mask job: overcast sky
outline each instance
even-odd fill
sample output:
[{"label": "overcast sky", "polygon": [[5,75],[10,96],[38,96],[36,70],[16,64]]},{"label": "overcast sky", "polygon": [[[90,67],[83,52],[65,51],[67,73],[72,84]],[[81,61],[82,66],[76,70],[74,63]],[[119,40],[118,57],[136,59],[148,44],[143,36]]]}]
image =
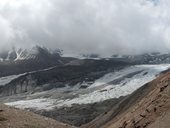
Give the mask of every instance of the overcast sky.
[{"label": "overcast sky", "polygon": [[125,54],[133,54],[157,51],[165,52],[170,51],[170,0],[0,0],[0,50],[14,46],[19,47],[25,47],[32,46],[36,44],[45,46],[51,48],[59,48],[71,53],[71,52],[80,53],[99,53],[103,55],[110,55],[114,53]]}]

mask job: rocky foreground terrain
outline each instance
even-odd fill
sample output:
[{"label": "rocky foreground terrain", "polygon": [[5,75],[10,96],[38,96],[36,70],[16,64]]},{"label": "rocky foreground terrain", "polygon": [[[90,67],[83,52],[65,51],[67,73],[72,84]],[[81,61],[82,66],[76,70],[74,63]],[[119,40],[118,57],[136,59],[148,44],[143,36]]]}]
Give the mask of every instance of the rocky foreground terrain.
[{"label": "rocky foreground terrain", "polygon": [[105,128],[169,128],[170,126],[170,72],[168,72],[164,74],[161,74],[158,78],[147,84],[142,87],[130,95],[128,96],[118,104],[113,107],[110,111],[104,113],[91,122],[81,127],[84,128],[100,128],[98,127]]},{"label": "rocky foreground terrain", "polygon": [[55,120],[45,117],[40,116],[32,113],[30,112],[20,110],[9,107],[2,104],[0,104],[0,128],[76,128],[67,124],[60,123]]}]

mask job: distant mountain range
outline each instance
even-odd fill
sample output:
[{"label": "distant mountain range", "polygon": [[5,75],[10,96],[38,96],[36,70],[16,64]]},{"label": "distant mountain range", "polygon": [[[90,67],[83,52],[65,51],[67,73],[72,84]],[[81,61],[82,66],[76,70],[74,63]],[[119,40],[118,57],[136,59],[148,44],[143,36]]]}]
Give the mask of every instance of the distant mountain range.
[{"label": "distant mountain range", "polygon": [[116,58],[120,60],[128,61],[132,63],[143,64],[157,64],[170,63],[170,53],[161,53],[163,54],[159,53],[155,52],[156,53],[148,53],[137,55],[114,55],[110,58],[115,58],[116,60]]},{"label": "distant mountain range", "polygon": [[74,59],[66,57],[61,57],[61,51],[57,49],[58,50],[50,50],[44,47],[38,46],[36,46],[31,49],[17,49],[13,48],[12,50],[0,53],[0,76],[4,76],[18,74],[31,71],[38,70],[54,66],[59,66],[64,64]]},{"label": "distant mountain range", "polygon": [[[101,55],[92,53],[86,54],[69,55],[65,55],[64,51],[59,49],[52,50],[48,48],[41,46],[40,46],[37,45],[33,47],[29,49],[17,48],[11,48],[13,49],[8,51],[2,52],[0,52],[0,63],[4,62],[6,63],[15,62],[32,60],[41,61],[43,60],[48,62],[50,60],[55,60],[59,61],[60,58],[67,58],[86,59],[113,59],[123,61],[127,61],[132,63],[143,64],[153,64],[166,63],[170,63],[170,53],[161,53],[157,52],[141,54],[137,55],[123,55],[115,54],[109,57],[102,57]],[[60,62],[58,63],[62,63],[64,62]]]},{"label": "distant mountain range", "polygon": [[0,77],[5,76],[19,74],[43,69],[56,66],[73,65],[81,65],[84,61],[82,60],[87,60],[84,62],[89,62],[92,60],[99,60],[95,62],[97,63],[106,61],[115,62],[122,62],[127,64],[127,63],[132,65],[143,64],[161,64],[170,63],[170,53],[163,54],[159,53],[153,53],[137,55],[112,55],[111,57],[103,58],[100,55],[96,54],[83,54],[77,55],[70,57],[66,57],[63,51],[59,49],[53,50],[51,50],[45,47],[39,46],[34,46],[34,47],[30,49],[14,48],[11,50],[5,52],[1,52],[0,55]]}]

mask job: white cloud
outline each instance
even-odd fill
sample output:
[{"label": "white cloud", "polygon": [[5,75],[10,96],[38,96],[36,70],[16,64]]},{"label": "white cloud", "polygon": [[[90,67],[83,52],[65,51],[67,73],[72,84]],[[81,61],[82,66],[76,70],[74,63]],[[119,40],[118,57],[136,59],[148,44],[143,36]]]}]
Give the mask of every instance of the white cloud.
[{"label": "white cloud", "polygon": [[1,39],[0,46],[13,43],[18,46],[25,46],[39,44],[54,48],[57,47],[69,52],[83,52],[87,53],[91,52],[98,53],[105,55],[116,53],[139,53],[157,51],[165,52],[170,50],[170,41],[169,37],[170,21],[168,14],[170,14],[170,8],[169,10],[170,1],[166,0],[102,0],[43,0],[39,1],[35,0],[6,0],[0,2],[0,34],[3,38]]}]

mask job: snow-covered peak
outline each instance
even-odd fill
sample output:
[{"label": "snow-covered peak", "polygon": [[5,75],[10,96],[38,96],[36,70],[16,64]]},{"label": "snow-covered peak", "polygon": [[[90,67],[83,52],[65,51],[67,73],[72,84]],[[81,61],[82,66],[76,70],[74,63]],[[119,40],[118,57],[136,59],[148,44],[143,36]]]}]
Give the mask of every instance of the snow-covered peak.
[{"label": "snow-covered peak", "polygon": [[18,49],[16,52],[17,56],[15,59],[15,61],[20,60],[25,60],[30,59],[36,57],[33,55],[37,55],[35,54],[30,51],[26,49],[20,49],[22,48]]},{"label": "snow-covered peak", "polygon": [[60,56],[62,52],[62,51],[58,49],[54,50],[51,50],[45,47],[41,46],[35,46],[29,49],[19,48],[12,48],[11,50],[3,52],[4,53],[0,53],[0,59],[1,63],[3,61],[12,61],[25,60],[34,59],[40,57],[54,56]]}]

